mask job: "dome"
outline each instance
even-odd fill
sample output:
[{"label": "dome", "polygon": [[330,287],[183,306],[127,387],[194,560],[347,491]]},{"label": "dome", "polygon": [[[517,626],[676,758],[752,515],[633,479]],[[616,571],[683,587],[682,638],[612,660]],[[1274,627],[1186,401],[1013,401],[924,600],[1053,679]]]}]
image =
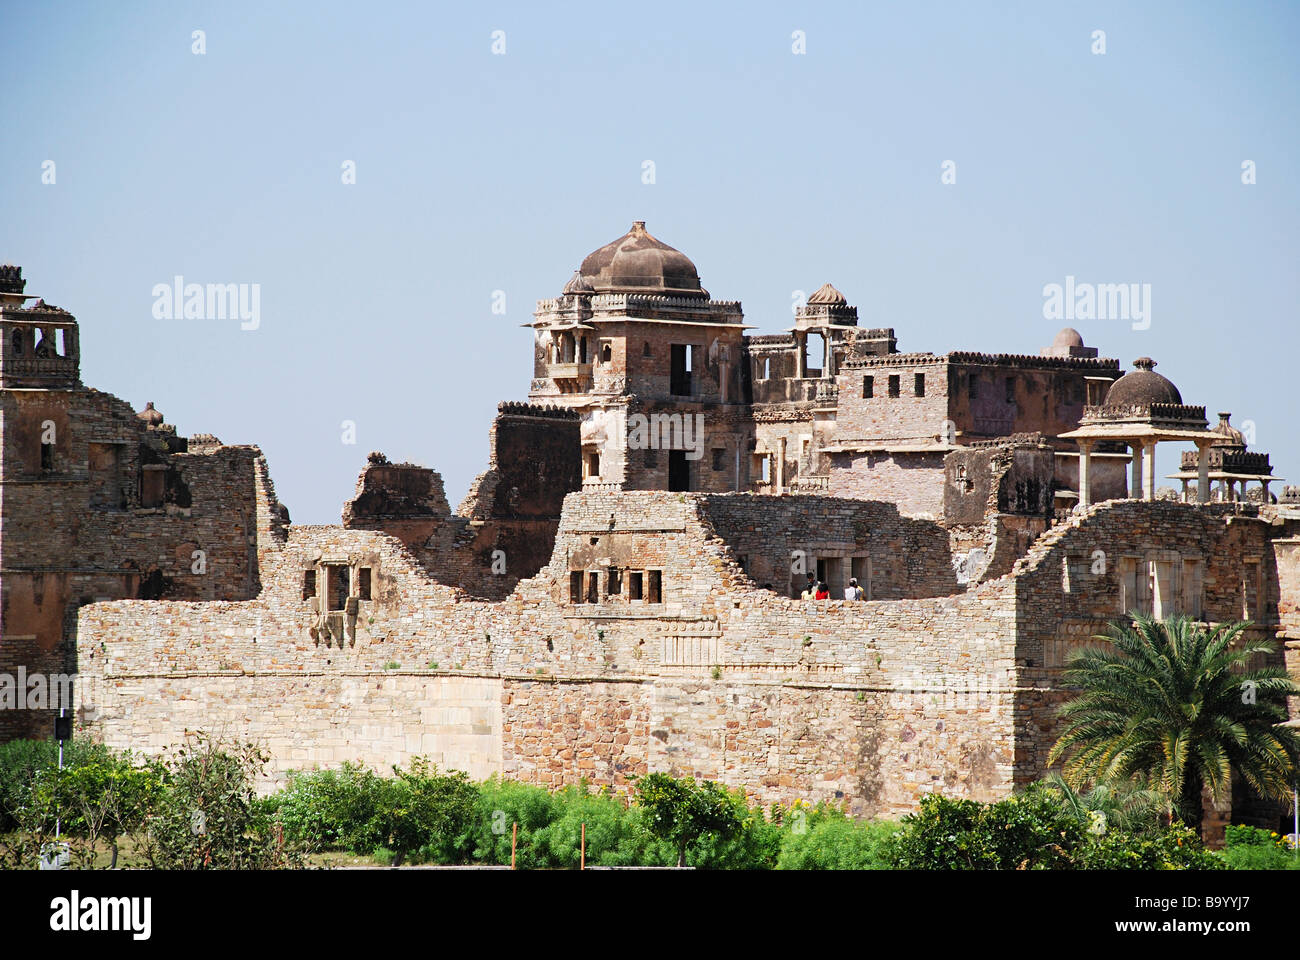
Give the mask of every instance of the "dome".
[{"label": "dome", "polygon": [[1144,406],[1156,403],[1181,405],[1183,401],[1177,388],[1170,380],[1154,372],[1155,361],[1148,357],[1142,357],[1133,362],[1134,369],[1112,383],[1104,400],[1104,406],[1124,406],[1137,405]]},{"label": "dome", "polygon": [[825,283],[807,299],[807,304],[837,305],[842,306],[848,304],[845,296],[829,283]]},{"label": "dome", "polygon": [[644,221],[636,221],[627,234],[589,254],[582,262],[579,274],[598,293],[639,293],[686,297],[708,298],[708,293],[701,286],[697,269],[690,259],[680,252],[655,238],[646,231]]},{"label": "dome", "polygon": [[1220,439],[1216,439],[1210,446],[1218,448],[1232,448],[1243,451],[1247,448],[1243,433],[1229,423],[1231,412],[1219,412],[1220,422],[1209,432],[1220,435]]},{"label": "dome", "polygon": [[1067,349],[1071,347],[1084,347],[1084,342],[1082,336],[1078,331],[1070,327],[1065,327],[1056,335],[1052,343],[1052,348],[1061,349]]},{"label": "dome", "polygon": [[142,421],[148,426],[152,427],[156,427],[164,422],[164,418],[161,412],[157,411],[153,402],[147,402],[145,409],[137,413],[137,418]]},{"label": "dome", "polygon": [[562,291],[562,295],[566,296],[577,295],[588,295],[594,292],[592,285],[583,277],[579,271],[575,270],[573,275],[565,285]]}]

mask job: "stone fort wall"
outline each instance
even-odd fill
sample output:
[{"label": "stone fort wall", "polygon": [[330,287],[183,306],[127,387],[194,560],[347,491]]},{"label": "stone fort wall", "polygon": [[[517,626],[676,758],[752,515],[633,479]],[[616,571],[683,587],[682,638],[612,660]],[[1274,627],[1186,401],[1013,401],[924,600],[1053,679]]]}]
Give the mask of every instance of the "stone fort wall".
[{"label": "stone fort wall", "polygon": [[[81,675],[90,731],[115,746],[160,750],[196,728],[264,739],[275,757],[271,785],[293,769],[357,760],[383,769],[422,753],[443,766],[555,786],[585,777],[595,784],[625,784],[629,775],[660,770],[744,786],[761,801],[844,800],[856,815],[901,815],[929,791],[992,800],[1043,774],[1066,656],[1118,615],[1128,599],[1176,612],[1195,603],[1211,619],[1233,618],[1252,603],[1265,618],[1276,608],[1276,567],[1268,523],[1225,507],[1124,501],[1102,504],[1043,535],[1007,576],[947,595],[862,602],[792,600],[754,585],[723,531],[754,537],[785,530],[781,551],[803,534],[781,499],[764,497],[608,492],[566,497],[551,561],[501,602],[487,602],[433,581],[395,536],[333,527],[295,527],[263,576],[263,594],[236,604],[118,601],[80,610]],[[302,590],[305,570],[333,562],[370,568],[372,589],[336,631]],[[899,521],[890,511],[825,499],[820,510],[856,512],[854,550],[913,525],[925,540],[924,521]],[[632,573],[659,572],[659,597],[629,597]],[[1139,592],[1139,562],[1154,564],[1155,586]],[[1091,573],[1096,550],[1110,558],[1106,575]],[[1242,584],[1258,559],[1259,579]]]}]

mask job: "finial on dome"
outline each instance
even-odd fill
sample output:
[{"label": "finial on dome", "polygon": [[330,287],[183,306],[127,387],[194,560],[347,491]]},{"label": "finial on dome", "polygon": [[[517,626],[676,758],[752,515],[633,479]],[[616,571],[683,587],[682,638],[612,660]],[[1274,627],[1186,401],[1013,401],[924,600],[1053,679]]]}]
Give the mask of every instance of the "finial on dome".
[{"label": "finial on dome", "polygon": [[149,427],[156,427],[160,425],[164,422],[164,416],[155,408],[154,403],[151,401],[146,403],[144,410],[138,412],[137,417]]},{"label": "finial on dome", "polygon": [[807,303],[812,304],[847,305],[847,298],[831,284],[826,282],[808,298]]},{"label": "finial on dome", "polygon": [[1157,364],[1151,357],[1141,357],[1133,361],[1133,365],[1135,369],[1151,371]]}]

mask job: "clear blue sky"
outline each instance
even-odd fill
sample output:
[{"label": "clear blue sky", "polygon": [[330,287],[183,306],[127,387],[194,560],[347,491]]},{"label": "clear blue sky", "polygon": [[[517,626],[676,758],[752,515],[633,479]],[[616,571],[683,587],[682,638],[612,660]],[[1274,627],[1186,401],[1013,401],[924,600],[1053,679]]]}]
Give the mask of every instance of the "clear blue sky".
[{"label": "clear blue sky", "polygon": [[[1186,399],[1256,423],[1258,448],[1272,454],[1276,473],[1300,482],[1300,436],[1295,429],[1300,246],[1300,14],[1295,3],[1051,3],[444,5],[289,3],[2,3],[0,12],[5,148],[0,153],[0,258],[23,265],[29,292],[71,310],[82,323],[83,381],[141,406],[151,399],[180,430],[261,446],[295,522],[335,522],[370,449],[441,470],[454,506],[487,460],[487,431],[499,400],[524,398],[531,374],[530,315],[536,300],[556,295],[582,257],[644,218],[651,232],[691,256],[714,297],[742,300],[748,321],[770,333],[790,324],[791,292],[833,281],[859,309],[863,325],[895,326],[901,350],[1038,352],[1061,324],[1043,319],[1043,285],[1078,280],[1152,284],[1152,326],[1142,332],[1119,320],[1076,324],[1105,357],[1154,356]],[[154,319],[152,288],[180,273],[187,281],[261,284],[261,329],[241,332],[237,321]],[[341,420],[356,421],[357,445],[341,443]],[[1254,160],[1258,183],[1241,184],[1241,161]],[[943,161],[956,162],[957,184],[940,184]],[[357,184],[341,184],[343,161],[356,161]],[[506,55],[492,55],[493,30],[506,31]],[[807,54],[792,54],[792,31],[805,30]],[[206,31],[206,55],[191,53],[194,29]],[[1090,52],[1095,29],[1106,31],[1106,55]],[[506,291],[506,316],[491,313],[496,289]],[[656,162],[656,183],[641,183],[642,161]],[[55,160],[56,184],[41,183],[43,161]]]}]

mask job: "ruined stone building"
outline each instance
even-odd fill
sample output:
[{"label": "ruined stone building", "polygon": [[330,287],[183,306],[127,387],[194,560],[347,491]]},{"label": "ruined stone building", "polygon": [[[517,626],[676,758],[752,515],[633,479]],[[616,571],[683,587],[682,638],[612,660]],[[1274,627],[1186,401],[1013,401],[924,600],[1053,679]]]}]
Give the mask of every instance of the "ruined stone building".
[{"label": "ruined stone building", "polygon": [[[629,775],[658,769],[741,785],[763,800],[842,799],[856,815],[900,815],[928,791],[992,800],[1044,774],[1067,657],[1130,610],[1254,622],[1254,632],[1279,639],[1292,670],[1300,670],[1300,490],[1269,494],[1270,468],[1223,416],[1215,429],[1145,357],[1128,374],[1068,329],[1037,355],[899,353],[894,330],[860,328],[856,309],[829,283],[809,296],[784,334],[749,336],[739,301],[713,301],[690,260],[637,225],[584,260],[556,299],[540,301],[531,327],[535,362],[528,403],[503,403],[489,433],[487,466],[454,513],[434,470],[370,454],[338,527],[291,524],[257,448],[179,435],[150,404],[141,412],[79,383],[75,319],[26,295],[18,268],[5,268],[0,316],[0,572],[3,596],[0,671],[76,669],[78,724],[111,745],[157,752],[198,729],[257,738],[272,751],[276,781],[292,769],[356,760],[384,768],[420,755],[480,778],[497,773],[538,783],[624,783]],[[1153,451],[1159,442],[1187,445],[1181,492],[1156,490]],[[49,712],[0,712],[0,736],[47,735]],[[831,585],[833,599],[856,577],[867,599],[797,600],[810,575]],[[1240,795],[1236,815],[1269,823],[1279,812]]]}]

